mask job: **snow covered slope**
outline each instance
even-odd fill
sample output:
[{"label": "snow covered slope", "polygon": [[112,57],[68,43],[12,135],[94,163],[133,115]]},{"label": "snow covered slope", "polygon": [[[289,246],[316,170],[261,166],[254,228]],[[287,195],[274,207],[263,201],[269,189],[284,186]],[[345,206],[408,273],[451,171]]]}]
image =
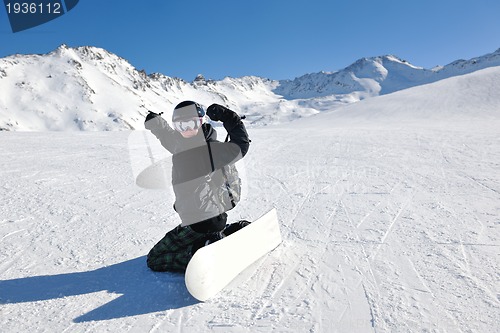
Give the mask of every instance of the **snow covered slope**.
[{"label": "snow covered slope", "polygon": [[191,83],[157,73],[149,75],[135,68],[125,60],[103,49],[92,47],[71,48],[64,45],[47,55],[15,55],[0,59],[0,130],[80,130],[87,131],[143,129],[143,121],[147,110],[165,113],[168,119],[173,106],[183,100],[192,99],[207,105],[214,103],[227,105],[239,113],[247,115],[250,125],[263,125],[287,122],[312,115],[364,99],[393,92],[490,67],[500,66],[500,51],[466,61],[461,60],[438,69],[430,70],[416,67],[394,56],[363,58],[339,72],[307,74],[294,80],[277,81],[258,77],[226,78],[220,81],[208,80],[200,75]]},{"label": "snow covered slope", "polygon": [[290,124],[249,129],[253,143],[245,161],[247,194],[228,218],[255,218],[275,206],[281,221],[284,243],[249,269],[215,299],[199,304],[186,291],[182,275],[148,271],[144,255],[179,219],[171,208],[173,199],[169,191],[147,191],[135,187],[129,152],[129,137],[142,132],[0,132],[0,325],[2,332],[271,332],[499,332],[500,166],[499,132],[500,74],[497,67],[368,100]]},{"label": "snow covered slope", "polygon": [[370,99],[348,105],[333,111],[325,112],[314,117],[300,122],[299,126],[306,126],[310,121],[313,127],[320,121],[327,123],[334,127],[342,126],[346,123],[351,124],[356,123],[360,126],[378,126],[383,125],[410,126],[414,123],[417,127],[423,125],[430,127],[435,126],[439,127],[448,122],[455,125],[459,123],[472,128],[475,121],[482,122],[491,120],[493,125],[500,117],[500,67],[491,67],[465,75],[448,78],[431,84],[423,85]]}]

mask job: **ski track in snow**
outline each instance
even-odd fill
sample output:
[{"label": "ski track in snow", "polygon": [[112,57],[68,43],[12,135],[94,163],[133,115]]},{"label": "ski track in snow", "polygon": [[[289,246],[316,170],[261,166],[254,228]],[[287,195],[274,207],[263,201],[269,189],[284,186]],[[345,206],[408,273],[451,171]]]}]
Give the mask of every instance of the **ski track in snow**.
[{"label": "ski track in snow", "polygon": [[284,243],[244,272],[214,299],[200,304],[187,293],[182,274],[152,273],[146,268],[144,256],[159,239],[180,221],[171,208],[173,199],[168,191],[146,191],[135,186],[130,165],[126,132],[100,133],[0,133],[0,214],[0,324],[2,332],[100,332],[104,331],[145,332],[380,332],[489,332],[499,331],[500,297],[499,275],[500,157],[497,126],[486,124],[479,130],[460,125],[454,126],[417,127],[349,126],[307,128],[281,126],[249,130],[253,143],[245,161],[247,195],[230,215],[230,219],[256,218],[272,207],[278,208]]}]

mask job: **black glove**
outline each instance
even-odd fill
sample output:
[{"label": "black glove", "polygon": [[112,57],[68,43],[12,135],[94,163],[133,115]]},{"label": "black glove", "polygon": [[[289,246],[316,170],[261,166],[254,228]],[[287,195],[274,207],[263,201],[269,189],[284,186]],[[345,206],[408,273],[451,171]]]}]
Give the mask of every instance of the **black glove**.
[{"label": "black glove", "polygon": [[216,121],[224,121],[224,115],[226,111],[226,108],[220,105],[216,104],[211,104],[207,109],[207,114],[210,118],[211,120]]},{"label": "black glove", "polygon": [[145,128],[149,130],[150,130],[158,125],[159,121],[159,119],[156,119],[160,117],[162,113],[160,113],[158,114],[151,111],[150,110],[146,117],[145,122]]}]

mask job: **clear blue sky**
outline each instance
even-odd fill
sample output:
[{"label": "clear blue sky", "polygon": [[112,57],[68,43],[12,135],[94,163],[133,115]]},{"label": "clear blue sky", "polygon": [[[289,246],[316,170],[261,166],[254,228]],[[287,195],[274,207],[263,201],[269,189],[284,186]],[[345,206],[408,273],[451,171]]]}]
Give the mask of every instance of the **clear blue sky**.
[{"label": "clear blue sky", "polygon": [[220,79],[226,76],[238,77],[246,75],[255,75],[275,79],[290,79],[307,73],[342,69],[362,57],[393,54],[417,66],[428,68],[438,65],[444,65],[461,58],[466,59],[492,52],[500,48],[500,0],[377,0],[185,0],[81,0],[73,10],[58,18],[43,25],[22,32],[12,33],[3,4],[0,8],[0,57],[18,53],[48,53],[63,43],[72,46],[90,45],[104,48],[128,60],[132,65],[149,73],[157,72],[191,81],[199,72],[209,78]]}]

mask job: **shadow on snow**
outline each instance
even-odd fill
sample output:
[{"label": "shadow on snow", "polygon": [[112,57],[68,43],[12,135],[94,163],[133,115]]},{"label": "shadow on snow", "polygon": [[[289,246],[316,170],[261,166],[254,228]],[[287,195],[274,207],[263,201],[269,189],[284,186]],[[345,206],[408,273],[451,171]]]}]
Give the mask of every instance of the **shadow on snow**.
[{"label": "shadow on snow", "polygon": [[188,292],[185,286],[183,274],[169,273],[154,273],[147,268],[145,263],[146,259],[144,256],[91,271],[45,276],[38,276],[0,281],[0,304],[31,302],[54,299],[103,291],[107,291],[111,293],[122,294],[118,298],[74,319],[74,322],[82,322],[98,320],[105,320],[138,315],[185,307],[198,303]]}]

